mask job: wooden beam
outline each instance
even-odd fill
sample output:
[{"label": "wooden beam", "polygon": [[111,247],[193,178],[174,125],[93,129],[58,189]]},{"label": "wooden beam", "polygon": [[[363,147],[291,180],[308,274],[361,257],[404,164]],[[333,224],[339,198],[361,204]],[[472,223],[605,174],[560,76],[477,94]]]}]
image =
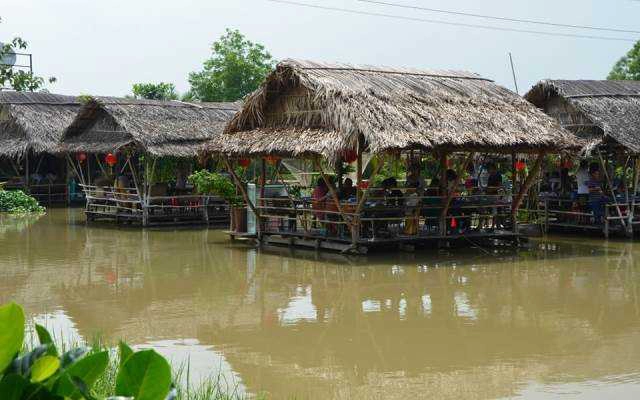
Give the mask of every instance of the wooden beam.
[{"label": "wooden beam", "polygon": [[253,203],[250,200],[247,193],[243,183],[238,177],[233,168],[230,162],[226,156],[223,156],[223,161],[228,171],[232,177],[236,186],[240,191],[243,198],[247,205],[252,211],[255,215],[259,223],[260,214]]},{"label": "wooden beam", "polygon": [[609,175],[606,164],[603,157],[602,158],[602,153],[598,149],[598,154],[601,165],[605,175],[615,206],[617,212],[621,222],[625,231],[627,230],[627,225],[622,214],[622,212],[616,198],[615,193],[613,187],[613,183],[610,178]]},{"label": "wooden beam", "polygon": [[513,201],[512,206],[512,216],[514,220],[514,226],[516,222],[515,217],[520,206],[526,194],[536,179],[541,169],[542,163],[546,154],[542,151],[538,156],[531,171],[529,173],[525,181],[522,185],[519,192],[516,197]]},{"label": "wooden beam", "polygon": [[[456,187],[459,185],[462,175],[466,169],[469,163],[472,161],[475,154],[473,151],[467,157],[461,167],[457,172],[457,176],[454,187]],[[445,189],[447,189],[447,197],[443,209],[441,213],[442,218],[446,218],[452,201],[455,190],[448,191],[448,181],[445,185]],[[446,171],[445,173],[445,180],[446,178]]]},{"label": "wooden beam", "polygon": [[329,190],[333,199],[335,205],[338,211],[342,216],[345,221],[350,227],[353,226],[352,218],[346,217],[342,207],[340,203],[337,191],[334,184],[325,173],[317,157],[314,157],[313,161],[315,168],[319,171]]}]

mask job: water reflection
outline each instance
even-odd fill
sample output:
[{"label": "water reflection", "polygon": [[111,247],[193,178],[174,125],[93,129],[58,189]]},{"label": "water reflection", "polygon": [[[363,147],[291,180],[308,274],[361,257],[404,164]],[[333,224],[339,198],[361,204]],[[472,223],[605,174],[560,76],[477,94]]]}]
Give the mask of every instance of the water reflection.
[{"label": "water reflection", "polygon": [[229,244],[221,232],[201,230],[147,231],[91,228],[71,223],[77,214],[56,210],[26,230],[2,236],[3,257],[0,263],[0,301],[19,300],[32,315],[65,315],[81,337],[90,337],[98,332],[110,339],[124,338],[139,346],[155,346],[180,361],[190,357],[200,374],[218,371],[249,394],[267,390],[275,398],[452,398],[555,398],[562,392],[623,398],[621,386],[636,394],[640,370],[640,310],[638,306],[638,271],[634,262],[640,247],[628,242],[603,242],[580,239],[558,239],[534,242],[529,250],[484,252],[477,250],[371,256],[365,260],[282,249],[256,250]]}]

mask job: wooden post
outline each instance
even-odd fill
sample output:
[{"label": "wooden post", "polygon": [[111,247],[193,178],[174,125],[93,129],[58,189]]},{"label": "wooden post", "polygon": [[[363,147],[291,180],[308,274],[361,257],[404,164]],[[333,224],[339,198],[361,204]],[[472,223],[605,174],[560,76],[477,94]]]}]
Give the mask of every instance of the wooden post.
[{"label": "wooden post", "polygon": [[[444,198],[445,193],[447,193],[447,186],[446,182],[447,174],[446,175],[447,169],[447,154],[444,150],[440,155],[440,197]],[[446,215],[442,212],[440,216],[440,231],[441,235],[446,235]]]},{"label": "wooden post", "polygon": [[338,211],[342,216],[346,223],[351,227],[352,223],[351,218],[344,215],[344,212],[339,200],[338,194],[336,190],[335,185],[329,178],[325,173],[317,157],[314,157],[313,161],[315,167],[320,173],[330,192],[336,207]]},{"label": "wooden post", "polygon": [[357,146],[357,154],[356,177],[356,195],[358,203],[363,195],[361,188],[363,174],[363,162],[362,158],[363,148],[362,139],[359,135]]},{"label": "wooden post", "polygon": [[634,232],[633,231],[633,221],[635,213],[636,202],[636,198],[638,182],[638,158],[636,154],[632,158],[633,166],[632,183],[631,200],[629,205],[628,216],[627,234],[632,237]]},{"label": "wooden post", "polygon": [[248,207],[252,210],[252,211],[256,216],[258,222],[259,220],[259,213],[254,204],[250,200],[247,193],[243,183],[241,181],[233,169],[231,164],[227,157],[223,155],[223,161],[227,169],[235,183]]},{"label": "wooden post", "polygon": [[[459,185],[462,175],[473,158],[475,153],[471,152],[467,157],[461,167],[457,173],[457,178],[453,187],[457,187]],[[446,217],[450,207],[451,203],[456,190],[447,191],[447,196],[444,204],[443,205],[442,215],[445,219],[446,224]],[[448,188],[448,181],[446,187]]]},{"label": "wooden post", "polygon": [[625,231],[627,230],[626,222],[623,217],[622,212],[616,198],[615,193],[613,189],[613,183],[610,179],[609,172],[608,174],[607,166],[602,156],[602,153],[598,149],[598,154],[600,163],[605,174],[605,177],[607,181],[618,215]]},{"label": "wooden post", "polygon": [[517,212],[526,194],[529,190],[536,179],[541,169],[542,163],[545,156],[545,152],[540,152],[536,160],[532,169],[526,179],[524,183],[522,184],[518,194],[514,199],[512,205],[512,219],[514,232],[518,233],[517,232]]},{"label": "wooden post", "polygon": [[29,150],[27,149],[25,153],[25,192],[29,193],[30,182],[29,171]]}]

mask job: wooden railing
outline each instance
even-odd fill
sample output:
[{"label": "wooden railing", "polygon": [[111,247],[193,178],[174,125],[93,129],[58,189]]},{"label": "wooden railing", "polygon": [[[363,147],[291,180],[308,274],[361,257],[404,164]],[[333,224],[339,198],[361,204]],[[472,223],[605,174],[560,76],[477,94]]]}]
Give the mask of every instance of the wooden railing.
[{"label": "wooden railing", "polygon": [[306,236],[311,237],[318,236],[331,237],[348,241],[360,240],[379,241],[402,237],[441,236],[458,236],[467,234],[500,230],[513,231],[514,227],[511,210],[512,204],[502,195],[472,195],[466,196],[454,197],[446,215],[442,215],[447,198],[443,196],[414,196],[375,198],[369,198],[359,210],[356,202],[340,202],[339,208],[330,197],[321,203],[308,199],[292,199],[287,197],[269,198],[258,198],[256,207],[260,215],[259,222],[259,233]]},{"label": "wooden railing", "polygon": [[135,188],[120,188],[85,185],[81,185],[86,195],[86,211],[87,219],[91,221],[102,220],[108,220],[120,223],[139,224],[143,226],[160,225],[201,224],[207,224],[224,225],[229,223],[229,207],[227,201],[215,196],[191,195],[141,197]]}]

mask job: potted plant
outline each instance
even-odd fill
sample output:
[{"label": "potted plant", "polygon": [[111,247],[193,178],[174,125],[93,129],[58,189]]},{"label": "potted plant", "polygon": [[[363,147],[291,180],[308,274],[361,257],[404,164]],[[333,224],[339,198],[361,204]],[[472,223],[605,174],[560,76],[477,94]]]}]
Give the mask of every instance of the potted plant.
[{"label": "potted plant", "polygon": [[231,180],[227,177],[218,173],[210,172],[206,170],[202,170],[196,172],[189,176],[189,182],[193,184],[199,194],[208,195],[214,195],[219,196],[229,203],[231,209],[230,224],[231,222],[230,230],[237,232],[247,232],[246,208],[241,198],[237,195],[235,186]]}]

